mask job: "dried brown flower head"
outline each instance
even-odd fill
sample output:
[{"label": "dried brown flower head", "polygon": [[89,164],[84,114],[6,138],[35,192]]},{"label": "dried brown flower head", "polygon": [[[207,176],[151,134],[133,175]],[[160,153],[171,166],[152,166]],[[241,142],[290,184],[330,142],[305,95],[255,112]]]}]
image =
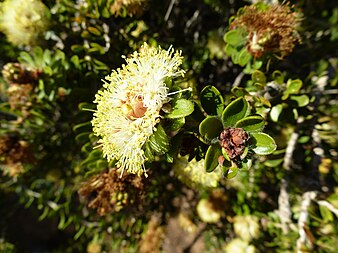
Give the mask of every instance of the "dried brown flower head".
[{"label": "dried brown flower head", "polygon": [[292,11],[289,5],[284,5],[274,4],[276,5],[267,6],[265,10],[260,9],[255,5],[247,6],[243,7],[240,15],[235,18],[230,27],[232,29],[243,29],[248,33],[246,45],[248,51],[256,58],[260,57],[266,53],[270,53],[279,54],[281,58],[291,53],[295,45],[300,42],[300,37],[297,31],[300,24],[300,18],[298,13]]},{"label": "dried brown flower head", "polygon": [[236,128],[228,127],[223,130],[220,135],[220,143],[222,147],[223,148],[230,159],[234,160],[238,158],[243,154],[245,147],[245,145],[249,138],[249,135],[241,128]]},{"label": "dried brown flower head", "polygon": [[115,16],[119,16],[123,14],[125,10],[125,14],[129,16],[134,16],[134,15],[138,16],[142,14],[144,10],[144,5],[146,4],[147,0],[115,0],[113,4],[111,5],[110,10]]},{"label": "dried brown flower head", "polygon": [[20,84],[12,83],[7,90],[7,92],[9,96],[9,104],[11,109],[13,110],[18,109],[22,111],[26,111],[31,105],[32,94],[33,86],[30,84]]},{"label": "dried brown flower head", "polygon": [[0,163],[4,164],[7,171],[9,175],[13,177],[17,176],[23,172],[23,164],[28,163],[34,163],[34,158],[30,150],[30,146],[28,142],[21,140],[14,136],[5,135],[0,137]]},{"label": "dried brown flower head", "polygon": [[38,80],[39,76],[41,73],[41,71],[27,67],[19,63],[8,63],[3,67],[2,74],[3,76],[5,80],[6,80],[10,83],[25,84],[30,83],[34,83]]},{"label": "dried brown flower head", "polygon": [[79,192],[80,195],[90,199],[87,207],[97,209],[97,213],[102,216],[112,212],[117,212],[127,206],[133,205],[137,206],[138,203],[143,199],[145,192],[145,188],[144,179],[140,177],[130,174],[124,173],[121,178],[120,173],[114,168],[93,177],[83,184],[80,189]]}]

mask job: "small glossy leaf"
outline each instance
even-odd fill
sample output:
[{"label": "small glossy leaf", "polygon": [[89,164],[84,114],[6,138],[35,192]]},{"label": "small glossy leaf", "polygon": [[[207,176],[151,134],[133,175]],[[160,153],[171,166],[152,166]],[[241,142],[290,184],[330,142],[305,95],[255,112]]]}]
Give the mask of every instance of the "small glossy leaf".
[{"label": "small glossy leaf", "polygon": [[218,144],[213,144],[215,145],[210,145],[207,151],[205,158],[205,169],[207,172],[211,172],[215,170],[219,164],[218,163],[218,159],[222,154],[221,150],[221,146]]},{"label": "small glossy leaf", "polygon": [[236,46],[243,45],[245,40],[245,36],[242,30],[236,29],[237,30],[232,30],[228,32],[224,35],[224,41],[229,44],[232,45]]},{"label": "small glossy leaf", "polygon": [[171,121],[168,126],[168,130],[171,131],[176,131],[180,129],[185,123],[185,118],[183,117],[181,118],[174,119],[169,121]]},{"label": "small glossy leaf", "polygon": [[243,96],[250,94],[245,90],[247,89],[240,87],[236,86],[232,88],[231,91],[236,97],[245,97]]},{"label": "small glossy leaf", "polygon": [[74,132],[79,131],[79,132],[88,131],[92,129],[90,120],[89,122],[86,122],[78,124],[73,127],[73,130]]},{"label": "small glossy leaf", "polygon": [[277,122],[280,115],[283,109],[283,104],[279,104],[271,108],[270,115],[271,120],[275,122]]},{"label": "small glossy leaf", "polygon": [[257,70],[252,73],[252,77],[251,77],[254,83],[256,83],[265,84],[266,82],[266,78],[263,72]]},{"label": "small glossy leaf", "polygon": [[287,86],[285,91],[282,97],[283,100],[286,100],[289,96],[291,94],[297,94],[301,88],[302,86],[302,81],[299,79],[293,80],[289,79],[287,83]]},{"label": "small glossy leaf", "polygon": [[281,71],[277,70],[272,73],[272,77],[275,83],[276,82],[278,84],[283,84],[284,82],[284,75]]},{"label": "small glossy leaf", "polygon": [[225,162],[227,161],[230,162],[231,160],[228,155],[225,149],[223,147],[222,150],[221,148],[222,154],[225,159],[224,163]]},{"label": "small glossy leaf", "polygon": [[282,158],[278,158],[280,159],[276,159],[272,160],[270,159],[264,162],[264,165],[268,167],[272,167],[273,168],[278,166],[285,160]]},{"label": "small glossy leaf", "polygon": [[238,168],[233,166],[234,167],[230,167],[222,166],[222,168],[223,176],[228,179],[231,179],[237,176],[238,172]]},{"label": "small glossy leaf", "polygon": [[325,222],[333,222],[335,218],[334,217],[332,213],[326,206],[320,205],[319,206],[320,213],[322,217]]},{"label": "small glossy leaf", "polygon": [[223,129],[223,126],[220,120],[217,116],[208,116],[200,123],[199,127],[199,131],[200,133],[205,139],[210,140],[219,137],[220,134]]},{"label": "small glossy leaf", "polygon": [[229,56],[231,56],[237,54],[238,54],[238,50],[233,46],[232,46],[229,44],[227,44],[224,49],[226,54]]},{"label": "small glossy leaf", "polygon": [[88,137],[91,132],[84,132],[79,134],[75,137],[75,140],[78,142],[86,142],[88,141]]},{"label": "small glossy leaf", "polygon": [[224,110],[222,114],[222,117],[223,127],[231,127],[235,125],[237,121],[243,118],[248,114],[249,110],[248,102],[242,97],[240,97],[231,102]]},{"label": "small glossy leaf", "polygon": [[294,94],[299,92],[299,91],[302,86],[302,81],[299,79],[295,79],[297,80],[288,80],[287,85],[287,90],[290,94]]},{"label": "small glossy leaf", "polygon": [[252,64],[252,68],[253,70],[257,70],[261,68],[263,65],[263,61],[262,60],[254,59],[253,63]]},{"label": "small glossy leaf", "polygon": [[96,27],[89,27],[87,28],[90,33],[94,35],[99,36],[101,35],[101,31]]},{"label": "small glossy leaf", "polygon": [[265,123],[264,119],[262,116],[258,115],[253,115],[255,116],[249,116],[238,121],[235,125],[235,127],[240,128],[248,132],[253,132],[262,131],[264,127]]},{"label": "small glossy leaf", "polygon": [[223,98],[221,94],[217,89],[216,87],[209,85],[204,88],[201,92],[200,96],[201,102],[201,104],[205,112],[210,115],[221,115],[222,112],[224,108],[224,102]]},{"label": "small glossy leaf", "polygon": [[146,142],[143,146],[142,148],[144,152],[144,154],[148,162],[150,162],[154,160],[155,158],[154,156],[151,148],[149,142]]},{"label": "small glossy leaf", "polygon": [[240,66],[244,66],[250,61],[252,57],[250,53],[249,53],[245,47],[239,52],[239,53],[237,61]]},{"label": "small glossy leaf", "polygon": [[159,155],[163,154],[169,150],[169,143],[168,138],[166,133],[161,125],[157,125],[157,129],[154,133],[149,139],[149,145],[155,153]]},{"label": "small glossy leaf", "polygon": [[87,51],[91,53],[94,52],[98,52],[100,54],[104,54],[105,52],[105,51],[104,47],[97,43],[92,42],[91,44],[90,42],[90,46],[91,48]]},{"label": "small glossy leaf", "polygon": [[188,100],[184,99],[177,99],[173,104],[172,111],[168,114],[166,114],[165,118],[170,118],[172,119],[185,117],[191,114],[194,110],[194,103]]},{"label": "small glossy leaf", "polygon": [[276,150],[277,146],[273,138],[267,134],[263,133],[251,133],[250,138],[250,142],[253,146],[252,150],[257,154],[260,155],[266,155],[270,154]]},{"label": "small glossy leaf", "polygon": [[243,161],[240,166],[240,169],[243,170],[249,170],[252,166],[252,159],[246,159],[246,161]]},{"label": "small glossy leaf", "polygon": [[308,96],[304,94],[305,95],[298,95],[300,96],[295,95],[291,96],[290,99],[297,102],[298,106],[299,107],[303,107],[308,105],[310,101],[309,97]]}]

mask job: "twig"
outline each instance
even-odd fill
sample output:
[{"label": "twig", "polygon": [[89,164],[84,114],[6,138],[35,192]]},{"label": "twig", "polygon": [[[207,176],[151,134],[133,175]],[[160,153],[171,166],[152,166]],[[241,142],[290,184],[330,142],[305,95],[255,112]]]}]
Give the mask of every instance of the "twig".
[{"label": "twig", "polygon": [[[293,155],[295,148],[296,147],[299,135],[298,131],[295,130],[292,134],[288,142],[284,158],[283,167],[284,168],[286,172],[286,177],[281,180],[280,193],[278,199],[278,205],[279,207],[278,211],[277,211],[280,217],[282,230],[285,235],[289,232],[289,228],[291,223],[291,216],[292,214],[289,200],[288,187],[288,179],[287,181],[289,171],[290,171],[293,159]],[[297,124],[299,124],[303,122],[303,118],[301,117],[297,119]]]},{"label": "twig", "polygon": [[176,0],[171,0],[170,4],[165,15],[164,20],[167,21],[168,21],[170,14],[174,5]]},{"label": "twig", "polygon": [[315,199],[317,195],[317,191],[308,191],[303,194],[302,197],[301,207],[300,214],[298,222],[298,229],[299,237],[297,241],[297,253],[302,253],[302,247],[304,244],[311,243],[304,228],[305,228],[306,223],[308,218],[308,209],[311,203],[311,201]]},{"label": "twig", "polygon": [[243,72],[240,72],[234,81],[233,86],[234,87],[239,86],[241,82],[242,78],[243,80],[244,74]]}]

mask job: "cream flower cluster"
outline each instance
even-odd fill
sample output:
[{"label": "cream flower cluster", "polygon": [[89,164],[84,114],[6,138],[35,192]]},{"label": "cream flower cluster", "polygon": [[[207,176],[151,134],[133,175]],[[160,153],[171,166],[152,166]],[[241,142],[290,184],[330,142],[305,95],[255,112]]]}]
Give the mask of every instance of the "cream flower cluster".
[{"label": "cream flower cluster", "polygon": [[97,103],[97,109],[92,120],[93,132],[102,139],[98,140],[101,144],[104,156],[109,160],[117,159],[116,166],[120,169],[122,174],[126,169],[127,172],[140,175],[144,172],[146,176],[144,165],[146,159],[142,147],[148,139],[156,130],[156,125],[160,119],[160,111],[164,103],[168,102],[168,88],[165,83],[165,79],[184,75],[184,71],[179,68],[182,63],[183,58],[180,52],[175,52],[173,48],[166,50],[149,46],[145,43],[138,52],[134,52],[130,57],[125,60],[127,64],[116,70],[112,71],[111,75],[107,76],[104,81],[103,89],[98,92],[94,102]]},{"label": "cream flower cluster", "polygon": [[48,18],[48,14],[49,10],[40,0],[7,0],[0,4],[0,29],[7,37],[8,41],[16,45],[33,45],[38,44],[38,39],[43,33],[47,28],[49,22]]},{"label": "cream flower cluster", "polygon": [[175,162],[173,166],[174,172],[178,179],[190,187],[195,189],[206,188],[213,188],[217,187],[219,181],[222,177],[220,171],[216,170],[210,173],[205,171],[204,164],[205,159],[198,161],[194,159],[189,162],[187,157],[179,157]]}]

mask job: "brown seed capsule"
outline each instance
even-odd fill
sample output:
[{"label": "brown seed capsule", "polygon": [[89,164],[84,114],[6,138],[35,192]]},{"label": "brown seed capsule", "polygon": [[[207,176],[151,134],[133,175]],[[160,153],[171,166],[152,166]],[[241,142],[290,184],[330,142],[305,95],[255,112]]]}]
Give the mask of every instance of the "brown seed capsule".
[{"label": "brown seed capsule", "polygon": [[221,132],[220,137],[220,143],[222,147],[223,148],[230,159],[238,159],[239,156],[243,154],[247,140],[249,139],[249,135],[241,128],[236,128],[228,127],[230,128],[226,128]]}]

